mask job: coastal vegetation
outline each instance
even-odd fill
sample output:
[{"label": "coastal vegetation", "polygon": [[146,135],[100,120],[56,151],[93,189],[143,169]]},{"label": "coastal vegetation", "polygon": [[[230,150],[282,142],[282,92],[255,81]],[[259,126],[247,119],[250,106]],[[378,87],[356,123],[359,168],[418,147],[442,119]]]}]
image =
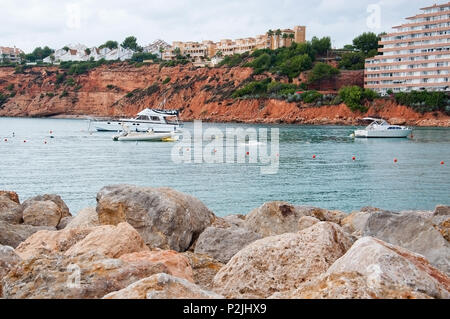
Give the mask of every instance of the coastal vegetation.
[{"label": "coastal vegetation", "polygon": [[372,101],[379,96],[377,93],[369,89],[364,89],[358,86],[344,86],[339,91],[339,95],[343,102],[354,112],[357,111],[366,112],[368,107],[364,106],[364,102],[368,101]]},{"label": "coastal vegetation", "polygon": [[365,59],[378,55],[379,42],[382,34],[378,35],[372,32],[368,32],[356,37],[353,41],[353,45],[348,45],[343,48],[349,51],[340,56],[339,68],[347,70],[357,70],[364,69]]},{"label": "coastal vegetation", "polygon": [[8,101],[8,96],[5,94],[1,92],[0,93],[0,108],[2,108],[3,104],[6,103],[7,99]]},{"label": "coastal vegetation", "polygon": [[332,78],[334,76],[340,73],[340,71],[336,68],[330,65],[325,63],[320,62],[315,64],[311,71],[308,75],[308,83],[312,83],[326,79]]},{"label": "coastal vegetation", "polygon": [[420,113],[440,111],[450,116],[450,97],[444,92],[440,92],[414,91],[409,93],[405,92],[398,93],[394,95],[396,102],[399,104],[408,106]]}]

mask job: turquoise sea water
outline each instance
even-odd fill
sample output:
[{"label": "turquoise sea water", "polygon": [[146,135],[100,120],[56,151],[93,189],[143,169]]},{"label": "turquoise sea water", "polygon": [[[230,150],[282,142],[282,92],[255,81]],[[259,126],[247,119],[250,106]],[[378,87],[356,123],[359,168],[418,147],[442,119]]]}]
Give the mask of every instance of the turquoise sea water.
[{"label": "turquoise sea water", "polygon": [[[267,201],[282,200],[301,205],[310,205],[349,212],[368,205],[393,210],[423,209],[432,210],[438,204],[450,204],[450,128],[419,128],[414,131],[414,139],[353,139],[349,137],[355,127],[276,125],[215,124],[202,123],[204,128],[216,127],[222,130],[232,127],[278,128],[280,133],[280,165],[278,175],[261,175],[259,164],[175,164],[171,159],[172,143],[128,143],[111,141],[113,133],[89,133],[87,120],[0,118],[0,189],[15,190],[22,200],[39,194],[54,193],[61,195],[73,213],[87,206],[94,206],[97,190],[108,184],[126,183],[156,187],[167,186],[196,196],[218,215],[237,213],[245,214]],[[185,123],[185,129],[192,130],[193,123]]]}]

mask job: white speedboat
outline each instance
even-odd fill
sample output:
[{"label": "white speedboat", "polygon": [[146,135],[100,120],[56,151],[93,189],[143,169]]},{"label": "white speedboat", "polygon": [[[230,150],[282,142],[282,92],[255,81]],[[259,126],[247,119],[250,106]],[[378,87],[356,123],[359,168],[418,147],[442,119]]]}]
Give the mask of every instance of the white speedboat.
[{"label": "white speedboat", "polygon": [[412,133],[412,129],[407,127],[396,125],[391,125],[386,121],[382,119],[374,118],[364,118],[363,120],[372,122],[366,128],[362,130],[356,130],[353,135],[358,138],[406,138]]},{"label": "white speedboat", "polygon": [[122,124],[122,134],[113,137],[113,141],[162,141],[166,142],[175,141],[178,139],[178,135],[174,132],[167,132],[163,133],[159,132],[159,133],[152,130],[145,132],[136,132],[130,131],[128,125]]},{"label": "white speedboat", "polygon": [[101,120],[93,121],[90,123],[97,131],[110,132],[118,132],[122,131],[122,125],[126,125],[130,127],[130,131],[139,132],[143,132],[152,131],[156,133],[167,133],[180,131],[180,130],[183,125],[178,119],[179,111],[149,109],[147,108],[142,111],[134,118],[130,119],[108,120]]}]

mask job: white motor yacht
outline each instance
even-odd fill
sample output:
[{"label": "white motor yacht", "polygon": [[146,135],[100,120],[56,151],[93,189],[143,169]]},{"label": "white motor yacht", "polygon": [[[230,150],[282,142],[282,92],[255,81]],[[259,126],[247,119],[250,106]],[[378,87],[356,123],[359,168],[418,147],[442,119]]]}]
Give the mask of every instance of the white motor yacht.
[{"label": "white motor yacht", "polygon": [[394,125],[389,124],[388,122],[382,119],[374,118],[364,118],[363,120],[372,122],[365,129],[361,130],[356,130],[354,133],[354,137],[361,138],[406,138],[412,133],[412,129],[404,126]]},{"label": "white motor yacht", "polygon": [[147,108],[137,114],[136,118],[113,120],[97,120],[90,123],[97,131],[110,132],[119,132],[123,130],[122,125],[125,125],[130,128],[130,131],[139,132],[145,132],[152,131],[155,133],[168,133],[180,131],[183,125],[178,118],[179,113],[175,110],[165,110],[149,109]]},{"label": "white motor yacht", "polygon": [[121,124],[122,128],[122,134],[113,137],[114,141],[157,141],[170,142],[178,140],[179,136],[174,132],[156,132],[152,130],[145,132],[139,132],[131,131],[129,127],[125,124]]}]

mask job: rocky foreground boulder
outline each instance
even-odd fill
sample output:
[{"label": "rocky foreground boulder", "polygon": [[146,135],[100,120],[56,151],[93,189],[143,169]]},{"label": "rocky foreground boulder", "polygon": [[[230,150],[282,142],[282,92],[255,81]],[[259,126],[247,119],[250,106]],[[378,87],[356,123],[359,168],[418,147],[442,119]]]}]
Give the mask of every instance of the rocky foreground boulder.
[{"label": "rocky foreground boulder", "polygon": [[108,294],[102,299],[223,299],[224,297],[213,292],[204,290],[189,281],[163,273],[157,274],[134,283],[127,287],[119,291]]},{"label": "rocky foreground boulder", "polygon": [[450,278],[445,274],[434,267],[422,256],[401,247],[389,244],[378,239],[368,237],[364,237],[357,241],[345,255],[339,259],[327,270],[327,274],[332,274],[348,272],[358,272],[366,276],[369,284],[373,287],[392,287],[392,288],[408,286],[415,291],[423,293],[434,298],[450,298]]},{"label": "rocky foreground boulder", "polygon": [[0,220],[12,224],[18,224],[22,222],[22,213],[23,209],[19,202],[17,194],[13,192],[0,191]]},{"label": "rocky foreground boulder", "polygon": [[266,298],[275,293],[294,289],[309,278],[319,275],[327,270],[333,262],[342,256],[352,245],[353,241],[337,224],[326,222],[320,222],[298,233],[288,233],[281,235],[269,237],[256,241],[247,246],[235,255],[216,275],[213,282],[216,292],[228,298]]},{"label": "rocky foreground boulder", "polygon": [[98,215],[95,207],[89,207],[79,211],[68,223],[65,228],[86,228],[100,226],[99,220],[98,219]]},{"label": "rocky foreground boulder", "polygon": [[3,288],[3,298],[100,298],[111,292],[120,290],[141,279],[160,273],[167,273],[193,282],[192,271],[187,258],[173,251],[150,251],[136,230],[126,223],[122,223],[116,226],[103,226],[88,228],[69,229],[60,231],[37,233],[28,239],[17,250],[17,255],[23,259],[1,280]]},{"label": "rocky foreground boulder", "polygon": [[195,253],[208,255],[223,263],[227,263],[233,256],[250,243],[262,238],[262,236],[246,229],[233,226],[224,228],[220,227],[208,227],[202,232],[197,241],[195,247]]},{"label": "rocky foreground boulder", "polygon": [[0,220],[0,244],[3,245],[10,246],[14,248],[16,247],[30,236],[35,233],[41,230],[57,230],[53,227],[41,226],[35,226],[20,224],[11,224]]},{"label": "rocky foreground boulder", "polygon": [[260,207],[250,212],[245,219],[244,227],[253,232],[259,233],[263,237],[278,235],[286,233],[292,233],[298,231],[299,222],[301,218],[306,216],[313,217],[321,221],[333,222],[334,223],[339,224],[342,219],[346,217],[345,213],[337,211],[331,211],[319,208],[308,206],[295,206],[285,202],[270,202],[264,204]]},{"label": "rocky foreground boulder", "polygon": [[46,194],[33,197],[28,199],[22,203],[24,223],[28,225],[57,227],[63,218],[71,216],[69,209],[65,203],[59,195],[51,194]]},{"label": "rocky foreground boulder", "polygon": [[411,211],[395,212],[368,207],[359,212],[354,212],[342,220],[341,224],[346,231],[358,237],[369,236],[377,238],[389,243],[400,246],[409,250],[420,254],[425,257],[435,266],[450,275],[450,243],[446,237],[449,231],[450,221],[450,208],[447,206],[438,206],[434,212]]},{"label": "rocky foreground boulder", "polygon": [[208,290],[212,290],[212,285],[213,279],[217,273],[224,265],[224,264],[207,255],[195,253],[189,251],[182,253],[188,260],[193,272],[193,278],[195,283],[202,288]]},{"label": "rocky foreground boulder", "polygon": [[435,227],[431,219],[417,212],[406,212],[396,213],[384,211],[370,215],[363,230],[363,236],[368,236],[375,237],[389,243],[400,246],[409,250],[420,254],[427,258],[433,265],[445,272],[450,274],[450,244]]},{"label": "rocky foreground boulder", "polygon": [[205,228],[212,224],[215,218],[214,214],[199,200],[191,196],[166,188],[160,188],[140,187],[128,185],[105,186],[97,195],[97,211],[100,224],[108,224],[115,225],[121,222],[128,222],[138,231],[148,246],[166,249],[171,249],[181,252],[187,250]]},{"label": "rocky foreground boulder", "polygon": [[[21,261],[21,259],[16,253],[12,247],[0,245],[0,278],[2,278],[17,264]],[[2,295],[2,284],[0,280],[0,298]]]}]

